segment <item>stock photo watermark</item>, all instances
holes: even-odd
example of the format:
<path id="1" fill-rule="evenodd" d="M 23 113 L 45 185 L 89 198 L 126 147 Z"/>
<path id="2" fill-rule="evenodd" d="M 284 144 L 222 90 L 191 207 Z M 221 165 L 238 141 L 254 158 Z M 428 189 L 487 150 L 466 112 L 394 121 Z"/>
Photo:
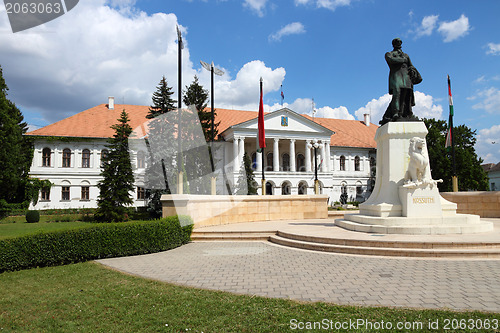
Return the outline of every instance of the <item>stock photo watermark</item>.
<path id="1" fill-rule="evenodd" d="M 53 20 L 65 14 L 74 8 L 78 4 L 79 0 L 4 0 L 5 9 L 9 19 L 12 31 L 14 33 L 26 30 L 35 27 Z"/>

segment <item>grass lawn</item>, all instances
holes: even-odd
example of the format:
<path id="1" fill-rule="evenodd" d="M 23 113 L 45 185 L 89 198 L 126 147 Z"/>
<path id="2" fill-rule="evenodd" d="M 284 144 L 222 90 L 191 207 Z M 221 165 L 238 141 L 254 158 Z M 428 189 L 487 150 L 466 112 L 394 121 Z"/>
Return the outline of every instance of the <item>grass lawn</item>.
<path id="1" fill-rule="evenodd" d="M 0 223 L 0 239 L 23 236 L 40 232 L 46 232 L 79 228 L 88 227 L 94 224 L 83 222 L 49 222 L 29 223 L 23 222 L 25 223 Z"/>
<path id="2" fill-rule="evenodd" d="M 339 306 L 322 303 L 301 303 L 293 301 L 239 295 L 181 287 L 126 275 L 106 268 L 93 262 L 79 264 L 4 273 L 0 274 L 0 332 L 217 332 L 293 332 L 290 325 L 292 318 L 304 322 L 321 321 L 325 319 L 335 322 L 363 319 L 373 323 L 382 321 L 396 323 L 401 321 L 423 323 L 423 328 L 415 331 L 428 332 L 428 322 L 439 320 L 440 330 L 444 332 L 443 325 L 445 319 L 471 320 L 500 319 L 500 315 L 475 312 L 460 313 L 449 311 L 417 310 Z M 327 329 L 318 331 L 330 332 L 339 330 Z M 367 330 L 340 330 L 358 332 Z M 407 329 L 400 332 L 410 332 L 415 330 Z M 459 329 L 447 332 L 463 332 Z M 389 332 L 397 330 L 383 330 Z"/>

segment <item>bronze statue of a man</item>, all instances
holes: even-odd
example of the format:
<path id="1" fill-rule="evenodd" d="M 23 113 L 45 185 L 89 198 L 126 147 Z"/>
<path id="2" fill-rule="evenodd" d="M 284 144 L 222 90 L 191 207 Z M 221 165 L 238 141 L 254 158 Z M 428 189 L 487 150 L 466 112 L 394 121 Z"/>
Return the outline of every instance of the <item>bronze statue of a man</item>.
<path id="1" fill-rule="evenodd" d="M 401 47 L 402 43 L 401 39 L 397 38 L 392 40 L 393 51 L 385 53 L 385 59 L 390 69 L 389 78 L 389 93 L 393 97 L 380 123 L 382 125 L 388 122 L 395 121 L 414 121 L 419 119 L 413 115 L 412 108 L 415 104 L 415 100 L 413 90 L 413 85 L 421 82 L 422 78 L 416 69 L 412 64 L 408 55 L 402 51 Z"/>

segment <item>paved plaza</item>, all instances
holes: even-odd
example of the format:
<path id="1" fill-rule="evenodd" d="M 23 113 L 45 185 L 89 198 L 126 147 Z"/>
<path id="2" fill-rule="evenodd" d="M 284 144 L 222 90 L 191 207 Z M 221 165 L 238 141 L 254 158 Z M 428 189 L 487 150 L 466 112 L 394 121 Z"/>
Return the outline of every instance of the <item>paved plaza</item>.
<path id="1" fill-rule="evenodd" d="M 267 242 L 241 242 L 194 242 L 169 251 L 147 255 L 99 260 L 104 265 L 135 275 L 176 284 L 199 288 L 225 291 L 233 293 L 307 301 L 320 301 L 348 305 L 359 305 L 485 311 L 500 312 L 500 260 L 490 259 L 423 259 L 346 255 L 303 250 L 280 246 Z"/>

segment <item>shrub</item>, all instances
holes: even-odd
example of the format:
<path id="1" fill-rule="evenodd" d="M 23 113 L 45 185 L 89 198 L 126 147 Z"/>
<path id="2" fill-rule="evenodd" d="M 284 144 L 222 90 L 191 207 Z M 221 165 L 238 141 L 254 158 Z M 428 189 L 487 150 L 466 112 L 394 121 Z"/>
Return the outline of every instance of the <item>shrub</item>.
<path id="1" fill-rule="evenodd" d="M 40 215 L 39 211 L 35 210 L 28 210 L 26 213 L 26 221 L 29 223 L 36 223 L 40 221 Z"/>
<path id="2" fill-rule="evenodd" d="M 31 235 L 0 240 L 0 272 L 47 266 L 54 266 L 74 263 L 97 259 L 153 253 L 174 248 L 189 242 L 192 226 L 192 220 L 187 217 L 191 224 L 182 228 L 177 215 L 159 220 L 124 223 L 96 224 L 92 227 Z M 184 217 L 180 217 L 184 223 Z"/>

